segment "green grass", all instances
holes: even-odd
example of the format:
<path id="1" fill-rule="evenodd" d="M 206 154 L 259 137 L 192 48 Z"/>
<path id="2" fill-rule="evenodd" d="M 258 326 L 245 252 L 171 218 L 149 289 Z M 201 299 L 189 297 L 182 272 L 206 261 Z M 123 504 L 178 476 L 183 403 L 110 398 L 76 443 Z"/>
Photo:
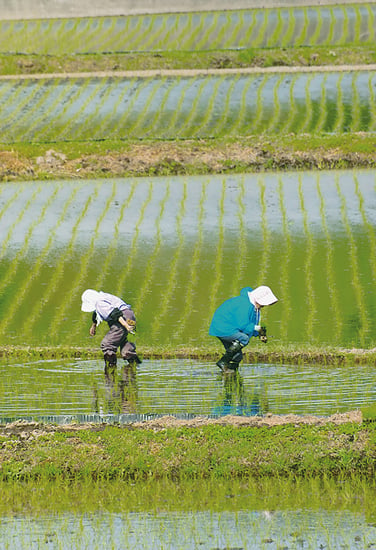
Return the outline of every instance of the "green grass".
<path id="1" fill-rule="evenodd" d="M 372 133 L 358 133 L 359 134 L 317 135 L 284 135 L 282 140 L 277 136 L 250 136 L 242 138 L 241 142 L 233 138 L 177 140 L 171 141 L 155 140 L 126 140 L 84 141 L 49 143 L 28 143 L 0 144 L 0 180 L 7 181 L 15 180 L 20 181 L 71 178 L 77 179 L 137 176 L 202 175 L 220 173 L 243 173 L 276 170 L 337 169 L 363 167 L 373 169 L 376 165 L 375 155 L 376 135 Z M 37 161 L 51 149 L 66 158 L 64 162 L 50 165 L 47 169 Z M 122 163 L 124 158 L 129 160 Z"/>
<path id="2" fill-rule="evenodd" d="M 376 60 L 376 47 L 367 46 L 353 47 L 324 46 L 288 48 L 260 48 L 233 50 L 222 50 L 191 52 L 160 52 L 108 54 L 41 55 L 0 54 L 0 75 L 11 75 L 107 71 L 173 70 L 186 69 L 215 69 L 232 68 L 293 66 L 302 67 L 309 66 L 375 64 Z"/>
<path id="3" fill-rule="evenodd" d="M 368 365 L 376 364 L 376 352 L 373 348 L 369 350 L 357 349 L 345 349 L 338 347 L 331 347 L 323 345 L 295 344 L 277 345 L 269 344 L 253 343 L 243 351 L 245 363 L 317 364 L 322 365 L 364 364 Z M 79 358 L 83 359 L 102 358 L 102 353 L 99 348 L 99 341 L 98 346 L 93 348 L 72 346 L 0 346 L 0 357 L 28 359 L 41 359 L 45 360 L 57 358 L 64 359 Z M 169 359 L 198 359 L 212 361 L 216 361 L 222 350 L 215 341 L 214 343 L 200 347 L 195 347 L 187 345 L 165 345 L 148 347 L 139 345 L 137 349 L 140 356 L 146 359 L 160 358 Z"/>
<path id="4" fill-rule="evenodd" d="M 375 475 L 376 441 L 376 426 L 372 423 L 350 423 L 335 425 L 331 422 L 321 425 L 288 424 L 281 426 L 237 426 L 212 424 L 193 429 L 189 427 L 165 427 L 161 429 L 135 429 L 131 426 L 99 426 L 88 429 L 54 431 L 36 435 L 35 425 L 33 434 L 25 437 L 28 432 L 10 435 L 4 433 L 0 436 L 1 452 L 0 480 L 52 479 L 121 479 L 125 480 L 164 479 L 182 480 L 199 479 L 228 479 L 278 477 L 303 478 L 319 476 L 324 477 L 350 478 L 356 476 L 371 478 Z"/>

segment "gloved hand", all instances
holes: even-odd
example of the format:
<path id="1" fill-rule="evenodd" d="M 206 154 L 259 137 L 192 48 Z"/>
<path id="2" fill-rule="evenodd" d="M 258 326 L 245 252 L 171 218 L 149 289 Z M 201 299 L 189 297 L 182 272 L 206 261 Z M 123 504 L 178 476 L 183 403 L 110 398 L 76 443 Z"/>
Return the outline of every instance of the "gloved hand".
<path id="1" fill-rule="evenodd" d="M 125 322 L 125 326 L 128 332 L 132 334 L 134 334 L 136 330 L 136 321 L 132 319 L 126 319 Z"/>
<path id="2" fill-rule="evenodd" d="M 267 343 L 268 339 L 267 338 L 267 334 L 266 326 L 261 326 L 259 332 L 259 337 L 262 342 Z"/>

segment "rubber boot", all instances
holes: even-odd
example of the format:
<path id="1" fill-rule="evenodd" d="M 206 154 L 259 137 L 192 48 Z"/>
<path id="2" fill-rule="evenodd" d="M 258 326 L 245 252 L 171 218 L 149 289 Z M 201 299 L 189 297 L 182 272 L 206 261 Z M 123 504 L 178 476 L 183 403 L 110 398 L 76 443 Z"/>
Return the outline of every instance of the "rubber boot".
<path id="1" fill-rule="evenodd" d="M 105 353 L 104 355 L 105 369 L 105 373 L 108 374 L 112 372 L 116 369 L 117 363 L 117 359 L 116 354 L 112 353 Z"/>
<path id="2" fill-rule="evenodd" d="M 231 344 L 227 349 L 225 353 L 221 358 L 216 364 L 219 368 L 223 371 L 228 368 L 230 363 L 233 359 L 241 350 L 243 346 L 242 345 L 238 340 L 234 340 Z"/>
<path id="3" fill-rule="evenodd" d="M 126 361 L 130 364 L 141 364 L 142 362 L 140 358 L 138 356 L 136 352 L 127 352 L 126 357 L 124 357 L 125 362 Z"/>
<path id="4" fill-rule="evenodd" d="M 239 362 L 237 361 L 230 361 L 228 365 L 228 369 L 232 371 L 237 371 L 239 367 Z"/>

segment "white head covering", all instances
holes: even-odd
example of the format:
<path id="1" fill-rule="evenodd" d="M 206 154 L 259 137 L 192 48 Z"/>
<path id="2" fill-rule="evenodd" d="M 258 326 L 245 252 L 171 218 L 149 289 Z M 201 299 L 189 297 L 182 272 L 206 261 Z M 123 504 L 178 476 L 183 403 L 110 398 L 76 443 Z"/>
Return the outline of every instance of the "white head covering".
<path id="1" fill-rule="evenodd" d="M 96 304 L 99 299 L 101 293 L 97 291 L 92 289 L 88 289 L 83 292 L 83 293 L 81 297 L 82 301 L 81 310 L 84 312 L 93 312 L 96 308 Z"/>
<path id="2" fill-rule="evenodd" d="M 260 286 L 255 289 L 247 293 L 252 304 L 258 303 L 259 305 L 264 306 L 270 305 L 278 301 L 276 297 L 268 286 Z"/>

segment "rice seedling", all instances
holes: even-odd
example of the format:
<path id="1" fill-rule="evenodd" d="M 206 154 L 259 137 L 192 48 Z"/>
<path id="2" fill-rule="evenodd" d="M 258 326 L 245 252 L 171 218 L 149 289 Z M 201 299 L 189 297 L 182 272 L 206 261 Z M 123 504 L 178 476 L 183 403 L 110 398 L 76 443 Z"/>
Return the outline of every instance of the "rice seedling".
<path id="1" fill-rule="evenodd" d="M 200 33 L 201 36 L 197 35 L 197 39 L 195 47 L 198 51 L 210 48 L 216 49 L 217 45 L 223 43 L 223 38 L 226 29 L 221 25 L 221 22 L 223 15 L 221 12 L 213 12 L 211 18 L 211 20 Z"/>
<path id="2" fill-rule="evenodd" d="M 295 121 L 298 115 L 298 98 L 295 102 L 295 87 L 298 79 L 297 74 L 291 78 L 290 82 L 289 101 L 285 108 L 284 116 L 279 125 L 279 129 L 281 133 L 287 133 L 293 130 L 295 126 Z"/>
<path id="3" fill-rule="evenodd" d="M 97 240 L 99 237 L 101 225 L 106 216 L 109 217 L 111 209 L 111 207 L 116 195 L 116 187 L 114 183 L 106 202 L 102 207 L 100 215 L 97 217 L 95 226 L 91 233 L 91 238 L 85 251 L 86 252 L 81 255 L 79 268 L 76 271 L 74 276 L 70 280 L 70 287 L 69 292 L 66 292 L 63 303 L 52 319 L 52 324 L 58 334 L 61 325 L 67 313 L 77 302 L 79 300 L 83 290 L 82 286 L 82 282 L 87 275 L 88 268 L 94 254 Z"/>
<path id="4" fill-rule="evenodd" d="M 304 201 L 304 197 L 302 189 L 302 180 L 299 176 L 299 193 L 300 205 L 303 217 L 303 226 L 306 237 L 306 247 L 304 265 L 305 283 L 306 287 L 307 315 L 305 325 L 305 330 L 308 341 L 311 338 L 314 332 L 313 328 L 314 320 L 317 316 L 316 307 L 316 300 L 312 278 L 313 266 L 312 268 L 314 249 L 312 235 L 308 223 L 307 213 Z"/>
<path id="5" fill-rule="evenodd" d="M 138 315 L 141 315 L 144 306 L 146 294 L 150 292 L 150 288 L 152 285 L 152 281 L 155 274 L 155 266 L 161 246 L 161 235 L 160 224 L 163 216 L 170 192 L 169 185 L 166 185 L 165 193 L 160 202 L 160 208 L 155 221 L 155 239 L 152 254 L 149 256 L 146 267 L 144 271 L 144 277 L 142 285 L 139 286 L 138 292 L 135 298 L 135 308 Z"/>
<path id="6" fill-rule="evenodd" d="M 217 346 L 207 335 L 208 323 L 219 302 L 238 293 L 242 286 L 262 284 L 267 280 L 280 298 L 278 305 L 266 312 L 271 331 L 278 339 L 278 344 L 305 342 L 308 334 L 311 342 L 353 345 L 354 299 L 362 328 L 362 347 L 372 346 L 373 307 L 369 289 L 375 268 L 372 261 L 374 244 L 370 230 L 374 216 L 371 208 L 374 183 L 368 172 L 360 172 L 355 176 L 340 171 L 333 182 L 333 173 L 322 172 L 313 179 L 311 174 L 223 176 L 219 179 L 204 178 L 130 179 L 110 181 L 46 184 L 48 192 L 41 195 L 41 183 L 3 185 L 3 199 L 8 215 L 0 217 L 2 233 L 2 308 L 5 317 L 0 330 L 1 345 L 8 345 L 16 340 L 16 327 L 22 326 L 23 344 L 83 346 L 87 326 L 77 318 L 80 294 L 87 287 L 109 289 L 126 299 L 134 307 L 140 323 L 138 337 L 140 346 L 198 345 L 199 350 Z M 27 304 L 29 314 L 27 320 L 19 315 Z M 327 318 L 328 307 L 332 316 L 330 325 L 319 321 Z M 152 311 L 162 311 L 156 323 Z M 272 350 L 277 341 L 271 341 L 268 350 Z M 302 308 L 294 307 L 297 298 Z M 38 215 L 32 213 L 38 203 Z M 117 272 L 115 284 L 111 274 Z M 54 326 L 54 335 L 48 328 Z"/>
<path id="7" fill-rule="evenodd" d="M 372 102 L 373 92 L 369 79 L 373 79 L 373 73 L 359 72 L 345 72 L 340 74 L 302 74 L 292 76 L 267 74 L 261 75 L 190 76 L 173 80 L 167 77 L 98 79 L 85 78 L 76 80 L 41 79 L 28 83 L 27 101 L 30 108 L 18 114 L 24 102 L 14 103 L 17 99 L 8 102 L 8 115 L 2 120 L 5 142 L 19 141 L 24 134 L 31 142 L 51 140 L 87 140 L 108 139 L 108 134 L 119 139 L 140 138 L 198 138 L 264 134 L 277 135 L 290 131 L 314 134 L 333 130 L 337 132 L 369 131 L 375 124 Z M 304 107 L 300 96 L 303 84 L 305 88 Z M 58 101 L 64 96 L 64 102 Z"/>
<path id="8" fill-rule="evenodd" d="M 269 119 L 268 124 L 267 132 L 274 133 L 279 126 L 279 122 L 281 118 L 281 110 L 282 112 L 281 106 L 280 95 L 280 90 L 284 83 L 284 78 L 283 76 L 278 79 L 275 85 L 273 91 L 274 111 Z"/>
<path id="9" fill-rule="evenodd" d="M 320 205 L 321 223 L 325 237 L 326 249 L 326 278 L 329 291 L 330 301 L 330 309 L 332 313 L 332 322 L 334 327 L 333 334 L 333 343 L 339 343 L 342 331 L 343 321 L 341 316 L 339 296 L 336 284 L 333 254 L 333 239 L 328 228 L 325 213 L 325 203 L 318 177 L 317 179 L 317 190 L 320 201 Z"/>
<path id="10" fill-rule="evenodd" d="M 264 107 L 264 99 L 263 97 L 264 89 L 266 89 L 269 84 L 268 76 L 264 75 L 259 86 L 258 85 L 256 102 L 254 111 L 255 111 L 254 119 L 251 125 L 248 123 L 247 133 L 256 134 L 261 130 L 261 123 L 263 115 Z"/>
<path id="11" fill-rule="evenodd" d="M 313 80 L 314 80 L 313 75 L 308 75 L 305 79 L 305 90 L 304 113 L 304 117 L 299 127 L 296 131 L 298 133 L 304 134 L 309 132 L 309 128 L 311 127 L 311 121 L 313 118 L 314 109 L 311 94 L 310 88 Z"/>
<path id="12" fill-rule="evenodd" d="M 226 187 L 225 183 L 223 180 L 219 206 L 218 229 L 218 236 L 216 246 L 216 254 L 213 266 L 213 272 L 209 286 L 209 301 L 207 313 L 204 320 L 204 324 L 209 327 L 212 315 L 218 304 L 218 292 L 223 279 L 222 272 L 223 274 L 223 264 L 225 260 L 224 249 L 224 219 L 223 221 L 224 213 L 225 197 Z"/>
<path id="13" fill-rule="evenodd" d="M 340 45 L 348 44 L 371 43 L 374 32 L 372 25 L 375 9 L 373 4 L 348 6 L 320 6 L 266 9 L 234 10 L 211 12 L 144 15 L 137 15 L 125 17 L 101 17 L 97 18 L 38 20 L 21 22 L 15 21 L 1 21 L 1 36 L 0 47 L 6 51 L 27 53 L 38 52 L 60 53 L 134 51 L 171 51 L 175 49 L 195 51 L 215 47 L 219 50 L 262 47 L 284 47 L 329 45 L 333 43 Z"/>
<path id="14" fill-rule="evenodd" d="M 187 323 L 193 309 L 195 290 L 198 279 L 198 272 L 200 264 L 200 258 L 203 253 L 203 224 L 205 213 L 206 190 L 207 184 L 201 187 L 201 193 L 199 205 L 199 209 L 197 223 L 197 235 L 193 249 L 191 253 L 191 259 L 188 271 L 189 277 L 186 285 L 185 286 L 185 295 L 184 306 L 180 316 L 172 338 L 172 342 L 180 342 L 187 328 Z"/>
<path id="15" fill-rule="evenodd" d="M 77 237 L 77 233 L 79 225 L 85 217 L 92 201 L 94 201 L 98 192 L 97 188 L 87 199 L 83 206 L 81 211 L 77 217 L 72 229 L 71 237 L 68 245 L 65 251 L 64 257 L 59 260 L 55 268 L 51 277 L 45 286 L 43 292 L 43 300 L 37 299 L 32 307 L 32 317 L 29 318 L 29 323 L 25 329 L 24 337 L 27 338 L 28 334 L 32 334 L 32 327 L 35 331 L 35 327 L 44 309 L 45 305 L 49 303 L 54 295 L 56 300 L 56 293 L 59 294 L 58 289 L 65 274 L 67 262 L 71 259 L 74 253 L 74 244 Z M 7 323 L 3 324 L 2 334 L 6 334 L 5 330 L 11 321 L 11 317 L 8 317 Z M 51 336 L 56 340 L 60 338 L 56 334 Z"/>
<path id="16" fill-rule="evenodd" d="M 138 216 L 134 223 L 133 230 L 133 235 L 127 253 L 127 269 L 122 269 L 117 280 L 115 295 L 123 295 L 123 289 L 127 289 L 132 283 L 126 284 L 131 277 L 132 273 L 135 268 L 135 264 L 139 246 L 138 240 L 140 235 L 140 227 L 145 217 L 146 212 L 153 196 L 153 188 L 151 180 L 147 186 L 148 192 L 143 199 L 137 210 Z"/>
<path id="17" fill-rule="evenodd" d="M 75 103 L 79 97 L 89 85 L 88 81 L 82 83 L 82 86 L 79 85 L 78 79 L 71 79 L 70 82 L 69 90 L 64 90 L 64 86 L 62 86 L 62 90 L 59 95 L 65 96 L 65 101 L 60 106 L 60 110 L 55 111 L 53 116 L 56 127 L 63 127 L 65 119 L 69 110 L 69 106 L 73 103 Z M 51 140 L 51 129 L 49 123 L 49 119 L 45 116 L 45 121 L 44 128 L 38 130 L 38 141 L 41 142 Z M 32 140 L 31 135 L 28 139 Z"/>
<path id="18" fill-rule="evenodd" d="M 148 120 L 148 114 L 150 117 L 150 113 L 147 112 L 149 108 L 153 114 L 158 113 L 157 104 L 159 109 L 161 99 L 159 93 L 167 82 L 163 79 L 161 79 L 156 86 L 152 86 L 152 89 L 149 93 L 145 103 L 144 104 L 144 108 L 142 114 L 137 117 L 132 125 L 127 130 L 129 136 L 138 136 L 137 128 L 142 128 L 145 121 Z M 147 125 L 147 133 L 150 133 L 150 127 L 151 126 Z"/>
<path id="19" fill-rule="evenodd" d="M 356 176 L 354 177 L 355 191 L 356 195 L 359 201 L 359 211 L 361 215 L 363 224 L 366 230 L 370 248 L 369 259 L 370 267 L 371 265 L 372 281 L 376 280 L 376 239 L 373 225 L 369 222 L 366 211 L 364 198 L 362 194 L 358 178 Z"/>
<path id="20" fill-rule="evenodd" d="M 183 250 L 185 237 L 182 228 L 182 222 L 186 211 L 187 199 L 187 182 L 184 182 L 183 195 L 180 201 L 179 210 L 177 214 L 176 227 L 176 232 L 178 244 L 174 251 L 174 254 L 172 260 L 169 265 L 169 272 L 166 281 L 166 289 L 160 302 L 159 313 L 152 326 L 151 335 L 152 339 L 156 340 L 163 326 L 168 326 L 168 311 L 171 306 L 171 301 L 173 296 L 177 290 L 178 282 L 178 265 L 180 261 Z"/>
<path id="21" fill-rule="evenodd" d="M 365 343 L 365 339 L 366 335 L 369 330 L 367 311 L 362 288 L 359 278 L 359 272 L 357 254 L 358 256 L 357 246 L 352 231 L 351 227 L 346 215 L 346 203 L 337 177 L 336 182 L 336 186 L 338 194 L 341 199 L 341 213 L 344 226 L 346 231 L 349 249 L 349 257 L 352 276 L 351 276 L 357 307 L 357 316 L 359 319 L 359 326 L 355 329 L 358 334 L 359 343 L 363 347 Z"/>
<path id="22" fill-rule="evenodd" d="M 282 263 L 280 281 L 280 298 L 282 309 L 281 317 L 284 321 L 280 325 L 280 335 L 283 340 L 285 340 L 287 336 L 290 319 L 292 313 L 291 296 L 291 292 L 289 289 L 289 264 L 291 260 L 292 244 L 292 239 L 289 231 L 286 207 L 284 203 L 283 183 L 282 178 L 279 178 L 278 189 L 279 202 L 282 220 L 282 241 L 284 244 L 280 251 L 281 253 Z"/>

